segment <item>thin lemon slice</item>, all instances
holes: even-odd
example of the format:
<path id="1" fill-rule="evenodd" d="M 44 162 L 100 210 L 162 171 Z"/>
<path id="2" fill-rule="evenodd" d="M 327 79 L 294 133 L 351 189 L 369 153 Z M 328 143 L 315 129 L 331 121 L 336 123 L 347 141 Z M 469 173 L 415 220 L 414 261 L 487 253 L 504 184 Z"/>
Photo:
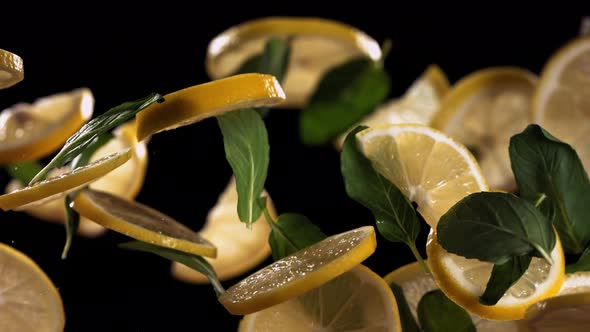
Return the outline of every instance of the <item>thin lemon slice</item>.
<path id="1" fill-rule="evenodd" d="M 230 313 L 241 315 L 253 313 L 267 308 L 298 296 L 333 279 L 356 266 L 373 253 L 376 247 L 376 238 L 373 226 L 365 226 L 346 232 L 337 234 L 275 262 L 249 276 L 228 289 L 218 299 Z"/>
<path id="2" fill-rule="evenodd" d="M 187 227 L 162 213 L 142 204 L 103 192 L 88 189 L 81 192 L 75 197 L 72 206 L 79 214 L 105 227 L 138 240 L 192 254 L 210 257 L 215 257 L 217 248 Z"/>
<path id="3" fill-rule="evenodd" d="M 5 110 L 0 113 L 0 164 L 8 164 L 34 160 L 47 156 L 62 147 L 64 142 L 92 117 L 94 105 L 93 95 L 89 89 L 82 88 L 72 91 L 53 95 L 39 99 L 32 104 L 19 103 Z"/>
<path id="4" fill-rule="evenodd" d="M 487 186 L 476 161 L 465 147 L 448 136 L 430 127 L 418 125 L 385 125 L 369 128 L 360 132 L 356 136 L 361 150 L 381 174 L 393 183 L 412 201 L 417 202 L 418 210 L 430 226 L 435 228 L 439 219 L 447 210 L 464 197 L 472 193 L 487 190 Z"/>
<path id="5" fill-rule="evenodd" d="M 590 292 L 590 272 L 577 272 L 570 274 L 566 274 L 565 279 L 559 293 L 559 295 L 573 294 L 576 293 Z"/>
<path id="6" fill-rule="evenodd" d="M 237 210 L 238 197 L 234 178 L 232 177 L 226 188 L 219 198 L 215 206 L 210 210 L 205 224 L 199 233 L 204 238 L 210 241 L 217 249 L 217 256 L 213 258 L 206 258 L 214 269 L 219 280 L 223 281 L 240 275 L 257 266 L 270 256 L 271 251 L 268 241 L 270 229 L 263 215 L 248 228 L 245 223 L 240 222 Z M 178 262 L 173 262 L 171 270 L 173 276 L 182 281 L 199 284 L 204 283 L 209 283 L 209 279 L 204 275 Z M 272 218 L 276 220 L 276 213 L 271 200 L 267 198 L 267 208 Z"/>
<path id="7" fill-rule="evenodd" d="M 245 316 L 240 323 L 239 332 L 270 331 L 293 332 L 318 331 L 375 331 L 388 332 L 401 331 L 401 327 L 396 300 L 391 290 L 381 277 L 363 265 L 359 265 L 348 272 L 298 297 L 261 311 Z"/>
<path id="8" fill-rule="evenodd" d="M 94 181 L 123 164 L 131 158 L 131 152 L 128 148 L 127 150 L 107 156 L 87 165 L 47 179 L 15 191 L 0 196 L 0 208 L 4 210 L 11 210 L 17 208 L 26 209 L 29 203 L 40 204 L 63 196 L 72 191 L 82 187 Z"/>
<path id="9" fill-rule="evenodd" d="M 4 89 L 12 86 L 18 83 L 24 79 L 24 70 L 23 61 L 21 57 L 11 52 L 1 49 L 0 50 L 0 89 Z"/>
<path id="10" fill-rule="evenodd" d="M 526 317 L 520 322 L 519 327 L 521 332 L 556 332 L 560 331 L 577 332 L 585 332 L 590 330 L 590 292 L 576 294 L 562 295 L 544 300 L 537 303 L 528 308 L 526 312 Z"/>
<path id="11" fill-rule="evenodd" d="M 457 83 L 444 99 L 440 110 L 433 119 L 432 126 L 450 135 L 474 151 L 483 173 L 491 188 L 495 190 L 516 191 L 516 183 L 512 173 L 508 150 L 510 137 L 524 130 L 530 122 L 530 105 L 533 92 L 537 79 L 535 75 L 523 69 L 511 67 L 499 67 L 480 70 L 467 76 Z"/>
<path id="12" fill-rule="evenodd" d="M 274 105 L 281 102 L 285 99 L 285 94 L 275 76 L 259 74 L 243 74 L 221 79 L 187 88 L 165 95 L 165 102 L 152 104 L 137 115 L 137 140 L 142 140 L 155 133 L 191 124 L 202 120 L 206 118 L 216 116 L 229 111 L 240 109 Z"/>
<path id="13" fill-rule="evenodd" d="M 218 79 L 235 73 L 242 64 L 253 56 L 263 51 L 265 42 L 272 37 L 290 38 L 291 42 L 290 60 L 283 85 L 287 96 L 287 101 L 279 106 L 289 107 L 301 107 L 305 105 L 308 99 L 315 90 L 319 81 L 327 70 L 356 57 L 367 57 L 377 61 L 381 56 L 381 51 L 377 42 L 365 33 L 351 26 L 336 21 L 312 17 L 268 17 L 245 22 L 230 28 L 220 34 L 211 41 L 207 49 L 206 68 L 209 75 L 212 79 Z"/>
<path id="14" fill-rule="evenodd" d="M 436 236 L 432 231 L 428 238 L 427 247 L 428 261 L 431 272 L 441 290 L 452 300 L 470 312 L 488 319 L 501 320 L 514 320 L 523 318 L 526 310 L 533 303 L 555 295 L 559 292 L 563 282 L 565 273 L 565 260 L 559 237 L 551 254 L 553 264 L 549 264 L 545 260 L 538 258 L 533 258 L 527 271 L 506 293 L 496 305 L 490 306 L 479 304 L 479 297 L 484 291 L 494 264 L 473 259 L 468 259 L 446 252 L 436 240 Z"/>
<path id="15" fill-rule="evenodd" d="M 559 139 L 571 145 L 577 152 L 586 170 L 590 171 L 590 128 L 590 96 L 588 92 L 590 88 L 590 76 L 589 72 L 590 60 L 590 38 L 585 37 L 577 39 L 564 46 L 551 57 L 542 72 L 540 81 L 535 91 L 531 107 L 533 120 Z"/>
<path id="16" fill-rule="evenodd" d="M 29 331 L 44 332 L 50 332 L 63 331 L 65 323 L 63 303 L 60 294 L 49 278 L 33 260 L 21 252 L 0 243 L 0 331 L 9 332 Z"/>

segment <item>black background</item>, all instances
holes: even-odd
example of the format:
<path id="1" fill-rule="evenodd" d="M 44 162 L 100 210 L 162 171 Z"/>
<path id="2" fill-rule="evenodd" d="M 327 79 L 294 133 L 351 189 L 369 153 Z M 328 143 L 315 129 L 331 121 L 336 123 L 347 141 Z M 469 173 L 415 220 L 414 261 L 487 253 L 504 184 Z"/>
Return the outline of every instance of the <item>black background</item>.
<path id="1" fill-rule="evenodd" d="M 51 10 L 34 6 L 11 9 L 0 33 L 0 47 L 19 54 L 25 62 L 25 80 L 12 88 L 0 91 L 0 110 L 20 101 L 31 102 L 38 97 L 86 86 L 91 89 L 96 99 L 95 115 L 128 100 L 140 98 L 151 92 L 167 93 L 209 80 L 204 69 L 205 52 L 209 41 L 228 27 L 250 19 L 272 15 L 315 16 L 334 19 L 360 28 L 381 43 L 387 38 L 393 40 L 393 50 L 384 64 L 392 83 L 391 97 L 398 97 L 430 63 L 438 64 L 453 83 L 465 75 L 485 67 L 505 65 L 521 66 L 538 74 L 551 53 L 577 34 L 583 11 L 507 14 L 502 7 L 497 14 L 480 10 L 471 12 L 397 8 L 354 7 L 311 10 L 302 3 L 293 3 L 291 8 L 262 7 L 258 8 L 236 7 L 230 4 L 197 4 L 184 8 L 163 3 L 123 13 L 118 7 L 82 6 Z M 12 212 L 0 213 L 0 242 L 8 243 L 33 258 L 49 275 L 62 295 L 66 312 L 66 331 L 235 331 L 240 317 L 230 315 L 216 300 L 212 287 L 185 284 L 171 278 L 168 261 L 152 255 L 119 249 L 116 245 L 128 239 L 111 231 L 99 239 L 76 238 L 68 260 L 59 259 L 64 239 L 64 228 Z M 339 168 L 339 155 L 331 146 L 310 148 L 300 144 L 297 130 L 298 110 L 275 110 L 266 119 L 271 147 L 270 169 L 266 186 L 279 212 L 297 212 L 305 214 L 329 235 L 373 222 L 369 212 L 346 196 Z M 193 125 L 154 136 L 148 146 L 150 161 L 144 187 L 137 200 L 160 210 L 196 230 L 201 227 L 209 208 L 213 206 L 232 172 L 224 158 L 222 138 L 214 120 L 210 119 Z M 412 260 L 409 250 L 401 244 L 392 244 L 378 236 L 378 249 L 364 264 L 383 275 Z M 426 230 L 422 231 L 418 246 L 423 247 Z M 8 177 L 1 172 L 0 185 L 7 183 Z M 223 282 L 227 288 L 241 278 Z M 211 330 L 203 324 L 213 324 Z"/>

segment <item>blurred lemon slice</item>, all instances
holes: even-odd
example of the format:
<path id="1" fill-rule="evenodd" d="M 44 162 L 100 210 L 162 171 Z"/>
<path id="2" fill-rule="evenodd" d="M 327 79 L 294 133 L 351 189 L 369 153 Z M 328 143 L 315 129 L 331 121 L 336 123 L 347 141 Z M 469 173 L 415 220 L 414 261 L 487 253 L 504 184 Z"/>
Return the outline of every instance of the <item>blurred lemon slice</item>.
<path id="1" fill-rule="evenodd" d="M 590 292 L 590 272 L 577 272 L 570 274 L 566 274 L 565 279 L 561 288 L 559 295 L 573 294 L 574 293 Z"/>
<path id="2" fill-rule="evenodd" d="M 401 331 L 401 327 L 396 300 L 391 290 L 381 277 L 363 265 L 359 265 L 348 272 L 298 297 L 261 311 L 245 316 L 238 327 L 240 332 L 269 331 L 296 332 L 313 331 L 375 331 L 388 332 Z"/>
<path id="3" fill-rule="evenodd" d="M 5 50 L 0 49 L 0 89 L 4 89 L 12 86 L 18 83 L 24 79 L 24 70 L 23 61 L 21 57 L 15 54 Z"/>
<path id="4" fill-rule="evenodd" d="M 536 81 L 535 75 L 523 69 L 511 67 L 499 67 L 480 70 L 467 76 L 457 83 L 444 99 L 439 112 L 434 117 L 432 126 L 446 133 L 461 142 L 473 151 L 486 178 L 492 190 L 516 191 L 516 183 L 512 172 L 508 149 L 510 137 L 524 130 L 530 122 L 530 104 Z"/>
<path id="5" fill-rule="evenodd" d="M 590 330 L 590 292 L 576 294 L 562 295 L 551 298 L 538 302 L 527 309 L 525 318 L 519 324 L 519 331 L 524 332 L 555 332 L 559 331 L 578 332 L 585 332 Z"/>
<path id="6" fill-rule="evenodd" d="M 273 263 L 247 277 L 225 291 L 218 299 L 230 313 L 238 315 L 250 314 L 270 307 L 296 297 L 333 279 L 356 266 L 373 253 L 376 247 L 376 238 L 373 226 L 365 226 L 335 235 L 334 235 Z"/>
<path id="7" fill-rule="evenodd" d="M 65 323 L 63 303 L 60 294 L 48 277 L 33 260 L 22 253 L 4 244 L 0 244 L 0 331 L 25 331 L 48 332 L 63 331 Z"/>
<path id="8" fill-rule="evenodd" d="M 54 152 L 63 146 L 64 142 L 90 119 L 93 113 L 94 101 L 91 91 L 85 87 L 74 91 L 52 95 L 39 99 L 32 104 L 19 103 L 5 110 L 0 113 L 0 164 L 9 164 L 40 159 Z"/>
<path id="9" fill-rule="evenodd" d="M 291 49 L 290 60 L 283 85 L 287 96 L 287 101 L 279 106 L 288 107 L 303 107 L 315 89 L 319 81 L 327 70 L 357 57 L 366 57 L 376 60 L 381 59 L 381 51 L 377 42 L 365 33 L 351 26 L 335 21 L 311 17 L 269 17 L 248 21 L 232 27 L 215 37 L 210 43 L 207 50 L 206 67 L 209 76 L 213 79 L 218 79 L 235 73 L 244 62 L 253 56 L 263 51 L 265 43 L 271 37 L 291 38 Z"/>

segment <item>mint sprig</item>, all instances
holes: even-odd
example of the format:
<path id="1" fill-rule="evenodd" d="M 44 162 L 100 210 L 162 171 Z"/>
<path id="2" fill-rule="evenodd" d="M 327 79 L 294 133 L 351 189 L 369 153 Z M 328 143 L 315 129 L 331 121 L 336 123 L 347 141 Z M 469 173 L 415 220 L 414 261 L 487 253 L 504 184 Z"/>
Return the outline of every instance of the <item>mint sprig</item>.
<path id="1" fill-rule="evenodd" d="M 449 331 L 472 332 L 476 332 L 476 329 L 468 313 L 462 308 L 450 300 L 439 290 L 434 290 L 425 294 L 421 299 L 418 304 L 417 312 L 421 328 L 425 332 L 445 332 Z"/>

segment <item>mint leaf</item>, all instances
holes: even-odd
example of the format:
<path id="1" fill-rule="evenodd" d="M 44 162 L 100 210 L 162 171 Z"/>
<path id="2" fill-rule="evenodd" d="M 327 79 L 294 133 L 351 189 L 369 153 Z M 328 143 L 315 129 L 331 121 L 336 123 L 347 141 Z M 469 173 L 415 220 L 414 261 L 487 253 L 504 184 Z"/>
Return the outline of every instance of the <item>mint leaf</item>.
<path id="1" fill-rule="evenodd" d="M 565 252 L 573 254 L 579 254 L 587 247 L 590 241 L 590 224 L 587 219 L 590 214 L 590 182 L 582 164 L 575 150 L 570 146 L 554 137 L 538 125 L 531 124 L 523 132 L 511 137 L 509 149 L 512 167 L 521 196 L 534 203 L 541 196 L 546 196 L 538 207 L 546 217 L 552 221 L 559 235 Z"/>
<path id="2" fill-rule="evenodd" d="M 405 332 L 419 332 L 421 331 L 416 322 L 412 314 L 404 294 L 402 288 L 398 285 L 394 283 L 389 284 L 396 300 L 401 323 L 402 331 Z"/>
<path id="3" fill-rule="evenodd" d="M 476 332 L 476 329 L 468 313 L 462 308 L 447 298 L 441 290 L 434 290 L 425 294 L 419 302 L 417 311 L 420 324 L 424 332 L 445 332 L 449 331 L 464 332 Z"/>
<path id="4" fill-rule="evenodd" d="M 309 145 L 320 145 L 326 143 L 339 134 L 347 130 L 369 113 L 386 98 L 390 90 L 390 84 L 388 75 L 380 65 L 370 59 L 361 58 L 349 61 L 328 71 L 320 82 L 317 89 L 310 99 L 309 103 L 300 118 L 300 135 L 303 142 Z"/>
<path id="5" fill-rule="evenodd" d="M 581 255 L 576 263 L 570 264 L 566 266 L 566 273 L 573 273 L 585 271 L 590 271 L 590 247 L 588 247 Z"/>
<path id="6" fill-rule="evenodd" d="M 499 264 L 494 264 L 492 271 L 484 292 L 480 297 L 480 303 L 486 305 L 495 305 L 512 285 L 514 285 L 527 270 L 531 261 L 532 257 L 528 255 L 523 256 L 518 256 L 512 257 L 506 262 Z"/>
<path id="7" fill-rule="evenodd" d="M 269 243 L 271 247 L 273 258 L 275 261 L 292 254 L 326 238 L 326 235 L 304 215 L 293 213 L 286 213 L 279 216 L 275 223 L 270 222 L 271 230 L 269 237 Z"/>
<path id="8" fill-rule="evenodd" d="M 26 186 L 43 167 L 39 162 L 35 161 L 30 161 L 9 165 L 5 167 L 7 171 L 12 178 L 18 181 L 23 185 Z"/>
<path id="9" fill-rule="evenodd" d="M 266 127 L 260 116 L 256 111 L 250 109 L 228 112 L 217 117 L 218 124 L 222 132 L 226 157 L 232 169 L 236 179 L 236 185 L 238 196 L 238 214 L 241 221 L 250 224 L 258 219 L 262 211 L 258 201 L 262 193 L 266 179 L 269 161 L 269 147 Z"/>
<path id="10" fill-rule="evenodd" d="M 442 216 L 437 226 L 437 234 L 438 242 L 449 252 L 468 258 L 473 258 L 494 263 L 504 263 L 512 257 L 530 254 L 535 256 L 542 257 L 551 262 L 550 253 L 555 246 L 556 238 L 551 224 L 533 204 L 512 194 L 496 192 L 480 192 L 469 195 L 457 203 Z"/>
<path id="11" fill-rule="evenodd" d="M 76 157 L 72 160 L 71 165 L 72 170 L 89 164 L 90 160 L 97 150 L 114 138 L 113 134 L 109 132 L 106 132 L 101 134 L 94 138 L 90 144 Z"/>

